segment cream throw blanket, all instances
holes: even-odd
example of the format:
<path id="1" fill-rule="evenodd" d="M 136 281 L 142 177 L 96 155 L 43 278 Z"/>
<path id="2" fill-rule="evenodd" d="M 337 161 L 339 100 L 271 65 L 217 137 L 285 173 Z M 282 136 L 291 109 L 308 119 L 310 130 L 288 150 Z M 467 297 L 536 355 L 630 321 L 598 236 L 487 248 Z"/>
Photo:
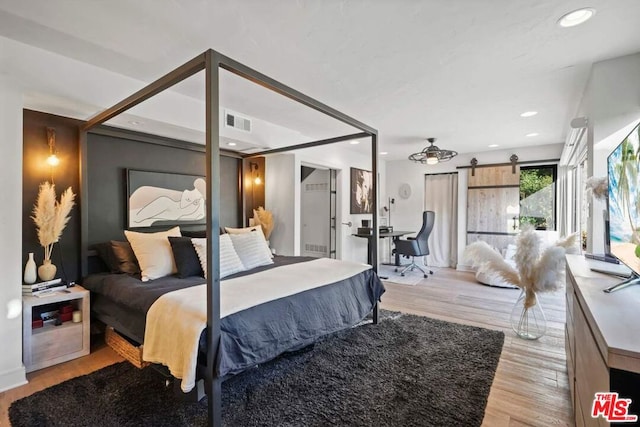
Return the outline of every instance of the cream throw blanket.
<path id="1" fill-rule="evenodd" d="M 189 392 L 195 385 L 195 376 L 199 339 L 207 323 L 206 284 L 174 291 L 163 295 L 153 303 L 147 314 L 143 351 L 143 360 L 167 366 L 174 377 L 182 379 L 181 388 L 184 392 Z M 221 318 L 260 304 L 347 279 L 371 268 L 369 265 L 347 261 L 322 258 L 316 260 L 288 265 L 237 278 L 221 281 L 220 286 L 220 294 Z"/>

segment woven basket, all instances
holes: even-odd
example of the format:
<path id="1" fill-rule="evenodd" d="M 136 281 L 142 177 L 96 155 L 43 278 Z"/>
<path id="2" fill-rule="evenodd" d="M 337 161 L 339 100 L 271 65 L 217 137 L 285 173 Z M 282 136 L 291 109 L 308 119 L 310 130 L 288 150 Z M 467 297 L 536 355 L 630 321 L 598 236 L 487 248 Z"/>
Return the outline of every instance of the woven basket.
<path id="1" fill-rule="evenodd" d="M 142 357 L 143 351 L 143 346 L 135 346 L 117 332 L 112 327 L 107 326 L 105 330 L 105 340 L 106 344 L 132 364 L 138 368 L 143 368 L 151 364 L 149 362 L 143 361 Z"/>

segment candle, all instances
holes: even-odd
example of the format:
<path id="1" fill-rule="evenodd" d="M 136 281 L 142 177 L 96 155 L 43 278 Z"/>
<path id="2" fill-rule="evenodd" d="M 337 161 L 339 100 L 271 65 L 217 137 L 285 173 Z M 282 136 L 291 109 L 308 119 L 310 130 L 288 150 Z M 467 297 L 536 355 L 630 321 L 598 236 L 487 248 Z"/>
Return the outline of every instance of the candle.
<path id="1" fill-rule="evenodd" d="M 82 321 L 82 312 L 79 310 L 75 310 L 77 311 L 73 311 L 72 319 L 73 323 L 78 323 Z"/>

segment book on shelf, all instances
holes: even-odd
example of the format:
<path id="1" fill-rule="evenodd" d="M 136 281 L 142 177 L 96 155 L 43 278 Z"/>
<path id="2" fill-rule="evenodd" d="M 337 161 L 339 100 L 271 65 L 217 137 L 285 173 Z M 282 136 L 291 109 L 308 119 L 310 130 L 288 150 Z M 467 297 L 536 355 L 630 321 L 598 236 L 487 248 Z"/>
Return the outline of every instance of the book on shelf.
<path id="1" fill-rule="evenodd" d="M 62 283 L 62 279 L 61 278 L 58 278 L 47 281 L 39 282 L 31 284 L 23 284 L 22 286 L 23 290 L 28 289 L 41 289 L 45 288 Z"/>
<path id="2" fill-rule="evenodd" d="M 38 288 L 28 289 L 30 288 L 23 288 L 22 291 L 23 294 L 31 294 L 34 292 L 36 292 L 48 290 L 54 288 L 63 287 L 67 287 L 66 283 L 62 282 L 61 283 L 55 284 L 50 285 Z"/>
<path id="3" fill-rule="evenodd" d="M 34 290 L 23 290 L 23 295 L 30 296 L 41 296 L 55 292 L 65 290 L 68 288 L 65 284 L 60 284 L 58 285 L 54 285 L 50 287 L 44 289 Z"/>

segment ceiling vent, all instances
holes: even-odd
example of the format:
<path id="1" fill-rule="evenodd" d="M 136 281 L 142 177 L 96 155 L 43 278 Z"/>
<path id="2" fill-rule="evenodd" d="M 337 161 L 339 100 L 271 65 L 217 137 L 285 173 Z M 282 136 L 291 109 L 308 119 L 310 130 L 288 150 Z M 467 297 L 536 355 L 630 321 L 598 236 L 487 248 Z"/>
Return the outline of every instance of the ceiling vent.
<path id="1" fill-rule="evenodd" d="M 251 119 L 239 115 L 228 111 L 225 111 L 225 123 L 226 127 L 230 127 L 241 131 L 251 133 Z"/>

